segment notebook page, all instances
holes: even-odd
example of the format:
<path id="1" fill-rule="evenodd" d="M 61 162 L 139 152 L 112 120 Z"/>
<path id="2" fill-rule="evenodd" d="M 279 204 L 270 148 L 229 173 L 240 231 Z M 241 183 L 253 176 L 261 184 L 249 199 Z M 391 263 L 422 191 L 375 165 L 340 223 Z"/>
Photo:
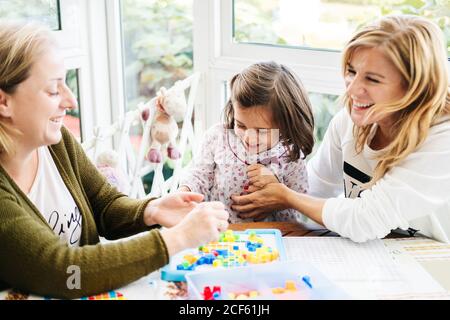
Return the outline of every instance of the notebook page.
<path id="1" fill-rule="evenodd" d="M 312 264 L 343 289 L 354 299 L 436 299 L 444 299 L 449 297 L 448 292 L 443 289 L 420 264 L 403 252 L 401 260 L 398 253 L 395 260 L 382 240 L 377 239 L 363 243 L 355 243 L 348 239 L 336 237 L 284 237 L 283 239 L 288 259 L 304 260 Z"/>

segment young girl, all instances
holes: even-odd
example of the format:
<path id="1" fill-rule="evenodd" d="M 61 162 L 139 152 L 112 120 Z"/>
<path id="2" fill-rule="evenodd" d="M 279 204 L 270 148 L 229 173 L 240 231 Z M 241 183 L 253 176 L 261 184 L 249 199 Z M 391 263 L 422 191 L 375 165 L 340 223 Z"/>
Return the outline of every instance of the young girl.
<path id="1" fill-rule="evenodd" d="M 231 96 L 225 107 L 225 123 L 215 125 L 207 131 L 200 152 L 194 159 L 190 167 L 181 179 L 179 191 L 194 191 L 204 194 L 206 199 L 220 201 L 225 205 L 230 214 L 230 223 L 251 221 L 254 219 L 241 219 L 232 209 L 231 195 L 254 192 L 268 182 L 282 182 L 298 192 L 306 193 L 308 185 L 304 158 L 311 153 L 313 146 L 313 116 L 309 99 L 299 79 L 285 66 L 272 62 L 265 62 L 252 65 L 233 77 L 230 84 Z M 274 213 L 268 216 L 259 216 L 255 220 L 307 221 L 298 211 L 289 209 Z"/>

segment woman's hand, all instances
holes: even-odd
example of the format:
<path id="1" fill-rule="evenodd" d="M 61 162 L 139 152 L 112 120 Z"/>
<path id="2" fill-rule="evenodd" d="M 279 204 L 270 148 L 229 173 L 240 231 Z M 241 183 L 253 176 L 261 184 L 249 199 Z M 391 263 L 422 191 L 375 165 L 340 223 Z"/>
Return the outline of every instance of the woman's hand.
<path id="1" fill-rule="evenodd" d="M 279 181 L 272 171 L 263 165 L 259 164 L 253 164 L 247 167 L 247 175 L 249 179 L 249 187 L 247 191 L 251 193 L 264 188 L 267 185 L 271 183 L 278 183 Z"/>
<path id="2" fill-rule="evenodd" d="M 167 249 L 170 256 L 178 252 L 187 248 L 193 248 L 205 244 L 209 242 L 218 240 L 220 232 L 224 232 L 228 227 L 228 221 L 229 215 L 224 206 L 221 202 L 204 202 L 199 204 L 195 204 L 195 208 L 190 212 L 186 216 L 179 224 L 172 228 L 164 229 L 160 231 L 163 238 L 166 244 Z"/>
<path id="3" fill-rule="evenodd" d="M 156 224 L 166 227 L 171 227 L 179 223 L 188 213 L 194 209 L 197 203 L 203 201 L 204 197 L 202 194 L 187 192 L 179 192 L 171 194 L 149 202 L 144 212 L 144 223 L 149 226 Z"/>
<path id="4" fill-rule="evenodd" d="M 238 195 L 232 195 L 232 200 L 233 202 L 232 209 L 239 212 L 238 216 L 243 219 L 252 218 L 255 220 L 261 220 L 274 211 L 282 210 L 290 207 L 288 200 L 288 196 L 291 190 L 283 184 L 279 183 L 271 183 L 266 185 L 263 189 L 257 190 L 247 195 L 240 196 Z"/>

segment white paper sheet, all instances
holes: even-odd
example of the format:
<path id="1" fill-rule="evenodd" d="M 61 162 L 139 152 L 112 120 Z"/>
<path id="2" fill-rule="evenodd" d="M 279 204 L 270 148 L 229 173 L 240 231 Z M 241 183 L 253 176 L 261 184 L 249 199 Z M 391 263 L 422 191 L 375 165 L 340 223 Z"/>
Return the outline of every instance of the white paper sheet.
<path id="1" fill-rule="evenodd" d="M 450 261 L 450 244 L 442 243 L 431 239 L 419 237 L 410 238 L 388 239 L 383 241 L 395 254 L 396 250 L 404 252 L 412 256 L 415 260 L 419 262 L 426 261 Z"/>
<path id="2" fill-rule="evenodd" d="M 287 255 L 289 259 L 300 259 L 311 263 L 315 266 L 333 281 L 339 285 L 355 299 L 411 299 L 415 298 L 424 299 L 438 296 L 442 299 L 450 296 L 413 258 L 406 253 L 402 252 L 397 252 L 397 259 L 393 258 L 392 253 L 387 249 L 382 240 L 375 240 L 362 243 L 356 243 L 344 238 L 334 237 L 283 237 Z"/>

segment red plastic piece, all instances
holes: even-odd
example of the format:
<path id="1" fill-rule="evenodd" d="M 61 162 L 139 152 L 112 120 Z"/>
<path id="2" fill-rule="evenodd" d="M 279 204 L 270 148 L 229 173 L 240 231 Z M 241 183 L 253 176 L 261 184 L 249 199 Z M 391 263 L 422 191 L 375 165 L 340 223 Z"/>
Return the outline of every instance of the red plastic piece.
<path id="1" fill-rule="evenodd" d="M 205 286 L 203 292 L 204 300 L 213 300 L 213 292 L 212 294 L 211 290 L 209 286 Z"/>

